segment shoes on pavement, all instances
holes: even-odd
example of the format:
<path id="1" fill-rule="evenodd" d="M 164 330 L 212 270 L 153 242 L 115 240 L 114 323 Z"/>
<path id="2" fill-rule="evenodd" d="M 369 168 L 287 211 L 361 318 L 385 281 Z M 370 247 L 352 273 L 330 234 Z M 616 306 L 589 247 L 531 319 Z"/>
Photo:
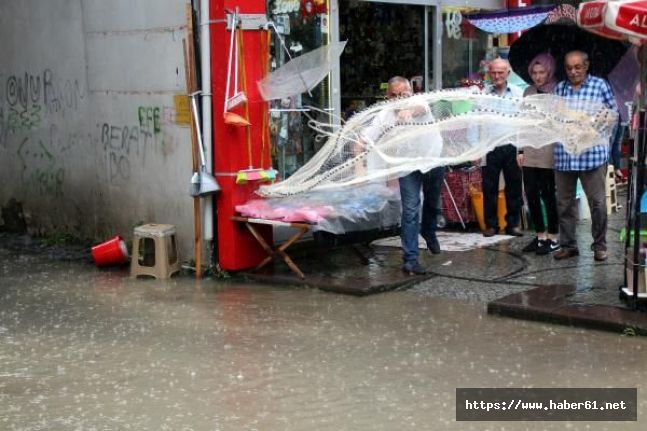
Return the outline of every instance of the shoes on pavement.
<path id="1" fill-rule="evenodd" d="M 427 272 L 426 268 L 425 268 L 417 262 L 407 262 L 401 268 L 404 273 L 410 275 L 423 275 L 427 273 Z"/>
<path id="2" fill-rule="evenodd" d="M 493 228 L 488 228 L 483 232 L 483 236 L 486 237 L 492 237 L 496 235 L 497 233 L 497 229 Z"/>
<path id="3" fill-rule="evenodd" d="M 604 261 L 608 259 L 608 255 L 607 251 L 603 250 L 595 250 L 594 253 L 594 260 L 597 261 Z"/>
<path id="4" fill-rule="evenodd" d="M 505 232 L 508 235 L 519 237 L 523 236 L 523 234 L 522 230 L 518 227 L 506 227 Z"/>
<path id="5" fill-rule="evenodd" d="M 538 255 L 545 255 L 551 253 L 556 252 L 561 249 L 561 247 L 559 243 L 555 241 L 547 239 L 548 240 L 541 241 L 539 246 L 536 251 L 537 256 Z"/>
<path id="6" fill-rule="evenodd" d="M 522 252 L 536 252 L 539 247 L 545 242 L 541 240 L 540 240 L 536 237 L 534 237 L 531 242 L 526 245 L 522 250 Z"/>
<path id="7" fill-rule="evenodd" d="M 560 260 L 569 258 L 574 257 L 579 255 L 579 250 L 575 248 L 560 248 L 562 249 L 556 252 L 555 252 L 553 256 L 555 260 Z"/>
<path id="8" fill-rule="evenodd" d="M 432 238 L 426 241 L 427 247 L 429 251 L 433 254 L 440 254 L 441 250 L 440 245 L 436 236 L 434 235 Z"/>

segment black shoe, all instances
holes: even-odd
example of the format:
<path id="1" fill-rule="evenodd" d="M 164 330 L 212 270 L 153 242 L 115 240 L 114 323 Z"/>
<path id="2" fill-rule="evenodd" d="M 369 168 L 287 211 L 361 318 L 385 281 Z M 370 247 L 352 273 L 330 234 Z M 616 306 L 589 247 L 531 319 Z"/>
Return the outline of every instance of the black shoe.
<path id="1" fill-rule="evenodd" d="M 427 273 L 427 272 L 426 268 L 425 268 L 417 262 L 412 262 L 414 263 L 405 263 L 401 268 L 404 273 L 410 275 L 423 275 Z"/>
<path id="2" fill-rule="evenodd" d="M 483 232 L 483 236 L 486 237 L 492 237 L 496 235 L 497 233 L 497 229 L 493 228 L 488 228 Z"/>
<path id="3" fill-rule="evenodd" d="M 533 238 L 531 242 L 526 245 L 522 250 L 522 252 L 535 252 L 542 246 L 545 241 L 540 240 L 536 237 L 534 238 Z"/>
<path id="4" fill-rule="evenodd" d="M 508 235 L 512 236 L 519 237 L 523 236 L 523 233 L 519 227 L 506 227 L 505 232 Z"/>
<path id="5" fill-rule="evenodd" d="M 550 240 L 546 239 L 548 240 L 540 241 L 541 245 L 537 248 L 536 253 L 538 255 L 544 255 L 555 252 L 561 249 L 561 247 L 559 243 L 555 241 Z"/>
<path id="6" fill-rule="evenodd" d="M 427 247 L 429 251 L 433 254 L 440 254 L 441 250 L 440 245 L 436 236 L 434 235 L 430 240 L 426 241 Z"/>

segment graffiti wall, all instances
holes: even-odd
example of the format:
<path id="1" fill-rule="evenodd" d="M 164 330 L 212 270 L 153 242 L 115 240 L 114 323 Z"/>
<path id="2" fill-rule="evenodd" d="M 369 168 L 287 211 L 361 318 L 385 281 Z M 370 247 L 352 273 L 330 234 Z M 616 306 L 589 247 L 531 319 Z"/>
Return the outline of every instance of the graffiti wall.
<path id="1" fill-rule="evenodd" d="M 67 231 L 82 236 L 99 239 L 117 234 L 130 237 L 134 225 L 143 222 L 171 223 L 178 226 L 181 251 L 190 249 L 192 210 L 188 189 L 191 172 L 191 153 L 189 129 L 184 121 L 178 121 L 174 99 L 185 92 L 182 40 L 186 35 L 184 0 L 139 0 L 135 9 L 132 2 L 88 0 L 24 0 L 19 2 L 0 2 L 0 100 L 0 207 L 11 199 L 21 202 L 28 227 L 32 232 Z"/>

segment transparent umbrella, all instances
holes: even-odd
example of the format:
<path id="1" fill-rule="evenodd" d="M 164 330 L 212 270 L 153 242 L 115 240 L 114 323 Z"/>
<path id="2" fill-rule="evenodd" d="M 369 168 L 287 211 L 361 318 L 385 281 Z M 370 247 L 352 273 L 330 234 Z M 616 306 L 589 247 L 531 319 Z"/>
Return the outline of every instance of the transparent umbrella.
<path id="1" fill-rule="evenodd" d="M 346 41 L 341 42 L 334 42 L 328 45 L 323 46 L 291 60 L 268 75 L 257 83 L 261 95 L 265 101 L 285 98 L 303 93 L 308 92 L 312 89 L 327 76 L 330 71 L 333 60 L 339 57 L 343 51 Z"/>

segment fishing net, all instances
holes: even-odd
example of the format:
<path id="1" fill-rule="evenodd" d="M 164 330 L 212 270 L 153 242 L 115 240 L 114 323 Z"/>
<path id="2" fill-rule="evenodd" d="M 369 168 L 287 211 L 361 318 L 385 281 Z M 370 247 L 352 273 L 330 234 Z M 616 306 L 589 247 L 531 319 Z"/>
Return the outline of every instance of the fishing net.
<path id="1" fill-rule="evenodd" d="M 618 113 L 597 102 L 582 100 L 570 100 L 547 94 L 508 99 L 467 90 L 455 90 L 419 94 L 408 98 L 392 100 L 376 104 L 350 118 L 341 128 L 326 131 L 322 124 L 313 125 L 328 135 L 327 141 L 309 162 L 287 179 L 272 185 L 261 186 L 257 194 L 266 197 L 283 197 L 315 192 L 342 192 L 351 187 L 374 183 L 383 184 L 389 179 L 400 177 L 417 170 L 424 172 L 439 166 L 455 165 L 479 159 L 497 146 L 512 144 L 517 147 L 540 147 L 561 141 L 568 153 L 578 154 L 596 145 L 608 145 L 610 135 L 617 121 Z"/>

